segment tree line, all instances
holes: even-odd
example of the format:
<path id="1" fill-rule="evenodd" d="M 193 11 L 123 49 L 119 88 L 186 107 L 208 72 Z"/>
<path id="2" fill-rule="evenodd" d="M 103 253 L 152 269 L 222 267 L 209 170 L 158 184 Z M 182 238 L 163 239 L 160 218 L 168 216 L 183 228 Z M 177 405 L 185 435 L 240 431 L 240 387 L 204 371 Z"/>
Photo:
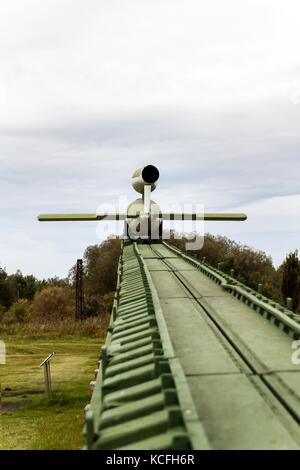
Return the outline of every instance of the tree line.
<path id="1" fill-rule="evenodd" d="M 65 278 L 56 277 L 42 280 L 37 279 L 34 275 L 24 275 L 18 270 L 15 274 L 9 275 L 4 268 L 0 268 L 0 323 L 23 323 L 32 322 L 41 324 L 75 318 L 75 289 L 76 263 L 70 270 L 69 275 Z M 111 310 L 117 278 L 117 268 L 121 247 L 121 240 L 109 238 L 99 245 L 89 246 L 85 251 L 83 259 L 84 269 L 84 308 L 85 318 L 104 316 L 108 316 Z"/>
<path id="2" fill-rule="evenodd" d="M 266 296 L 287 307 L 287 298 L 291 299 L 292 308 L 294 312 L 300 313 L 299 305 L 300 291 L 300 263 L 297 250 L 288 254 L 280 266 L 276 269 L 273 264 L 272 258 L 263 251 L 238 243 L 224 236 L 217 236 L 207 233 L 205 235 L 203 247 L 199 250 L 195 250 L 187 252 L 189 255 L 194 257 L 198 260 L 202 260 L 228 274 L 233 272 L 235 277 L 241 282 L 251 288 L 258 290 L 258 285 L 262 284 L 262 293 Z M 170 243 L 185 252 L 186 242 L 191 242 L 191 240 L 181 234 L 172 231 Z"/>
<path id="3" fill-rule="evenodd" d="M 291 298 L 289 305 L 295 312 L 300 313 L 299 305 L 300 291 L 300 264 L 297 251 L 289 253 L 279 268 L 275 268 L 270 257 L 265 253 L 248 246 L 240 244 L 225 237 L 206 234 L 203 249 L 187 253 L 199 260 L 204 260 L 209 264 L 227 273 L 234 271 L 234 275 L 237 279 L 253 289 L 258 289 L 258 284 L 262 284 L 262 293 L 283 305 L 287 303 L 286 299 Z M 32 322 L 41 323 L 54 322 L 75 318 L 75 292 L 76 264 L 71 268 L 67 278 L 56 277 L 44 280 L 39 280 L 33 275 L 23 275 L 21 271 L 8 275 L 4 268 L 0 268 L 0 323 L 21 323 Z M 84 312 L 86 318 L 95 317 L 109 317 L 112 306 L 117 279 L 117 269 L 121 248 L 121 240 L 117 238 L 109 238 L 100 244 L 87 247 L 83 256 L 84 276 Z M 169 242 L 184 251 L 187 239 L 182 235 L 172 232 Z"/>

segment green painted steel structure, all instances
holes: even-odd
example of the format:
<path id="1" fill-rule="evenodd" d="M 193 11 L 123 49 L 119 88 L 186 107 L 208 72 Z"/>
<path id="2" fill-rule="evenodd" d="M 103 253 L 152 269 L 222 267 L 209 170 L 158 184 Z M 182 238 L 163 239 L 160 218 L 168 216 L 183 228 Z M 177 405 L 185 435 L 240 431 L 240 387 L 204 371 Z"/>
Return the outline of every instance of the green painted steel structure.
<path id="1" fill-rule="evenodd" d="M 300 338 L 300 325 L 291 312 L 219 270 L 197 261 L 164 242 L 142 244 L 126 241 L 123 245 L 118 271 L 118 283 L 106 343 L 102 349 L 99 369 L 89 410 L 86 416 L 86 429 L 87 449 L 300 449 L 300 365 L 292 363 L 293 343 Z"/>

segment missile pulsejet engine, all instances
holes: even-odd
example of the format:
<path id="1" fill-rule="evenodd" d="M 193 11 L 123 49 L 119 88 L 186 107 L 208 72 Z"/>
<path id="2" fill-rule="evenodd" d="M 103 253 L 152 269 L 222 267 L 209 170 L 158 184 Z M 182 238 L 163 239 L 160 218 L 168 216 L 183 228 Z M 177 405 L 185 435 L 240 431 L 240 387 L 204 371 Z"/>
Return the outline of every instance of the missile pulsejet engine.
<path id="1" fill-rule="evenodd" d="M 144 240 L 151 240 L 160 238 L 162 235 L 162 214 L 160 208 L 155 202 L 151 200 L 151 192 L 155 190 L 159 176 L 159 171 L 154 165 L 148 165 L 135 171 L 132 176 L 132 186 L 138 193 L 142 194 L 142 198 L 138 198 L 129 205 L 127 209 L 127 217 L 125 221 L 124 233 L 129 238 L 135 240 L 141 239 Z"/>
<path id="2" fill-rule="evenodd" d="M 159 171 L 154 165 L 148 165 L 135 171 L 132 176 L 132 187 L 143 196 L 130 203 L 125 214 L 117 213 L 75 214 L 42 214 L 38 216 L 38 221 L 90 221 L 113 220 L 124 220 L 124 236 L 134 240 L 154 240 L 162 237 L 163 224 L 163 220 L 196 220 L 219 221 L 243 221 L 247 219 L 246 215 L 242 213 L 204 213 L 200 214 L 196 213 L 162 213 L 159 207 L 151 198 L 151 192 L 155 190 L 159 176 Z"/>

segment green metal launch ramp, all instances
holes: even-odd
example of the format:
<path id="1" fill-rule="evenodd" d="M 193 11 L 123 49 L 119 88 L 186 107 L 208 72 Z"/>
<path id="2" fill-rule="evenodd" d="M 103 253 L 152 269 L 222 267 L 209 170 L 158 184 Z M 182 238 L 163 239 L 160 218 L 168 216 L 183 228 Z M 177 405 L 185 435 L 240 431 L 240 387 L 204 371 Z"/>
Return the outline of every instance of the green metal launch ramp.
<path id="1" fill-rule="evenodd" d="M 300 337 L 300 324 L 293 319 L 291 312 L 221 272 L 184 254 L 163 242 L 143 244 L 127 241 L 123 245 L 118 274 L 118 282 L 107 339 L 101 353 L 101 359 L 94 391 L 86 420 L 87 449 L 300 449 L 300 366 L 292 363 L 292 342 Z"/>
<path id="2" fill-rule="evenodd" d="M 199 262 L 162 241 L 163 220 L 216 220 L 236 223 L 247 220 L 246 214 L 240 213 L 173 212 L 163 213 L 151 197 L 159 177 L 159 170 L 151 164 L 135 171 L 132 176 L 132 186 L 142 197 L 131 202 L 124 213 L 70 214 L 40 214 L 38 221 L 84 221 L 123 220 L 125 237 L 118 269 L 118 281 L 107 339 L 100 356 L 97 379 L 91 383 L 93 394 L 89 409 L 86 414 L 86 449 L 300 449 L 300 325 L 293 313 L 220 271 L 204 263 Z"/>
<path id="3" fill-rule="evenodd" d="M 135 244 L 129 242 L 124 245 L 119 267 L 118 283 L 107 340 L 101 354 L 102 359 L 87 421 L 87 436 L 88 448 L 105 449 L 164 449 L 209 448 L 206 437 L 200 422 L 180 363 L 175 356 L 158 298 L 148 272 Z"/>

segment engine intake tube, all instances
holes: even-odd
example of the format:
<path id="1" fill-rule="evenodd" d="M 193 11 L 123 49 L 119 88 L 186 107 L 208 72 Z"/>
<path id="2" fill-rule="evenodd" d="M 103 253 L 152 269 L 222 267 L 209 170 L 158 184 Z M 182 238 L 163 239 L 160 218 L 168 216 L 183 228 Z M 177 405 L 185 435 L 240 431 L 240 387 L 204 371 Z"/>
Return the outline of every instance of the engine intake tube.
<path id="1" fill-rule="evenodd" d="M 159 178 L 159 171 L 155 166 L 151 165 L 147 165 L 146 167 L 140 168 L 133 173 L 132 178 L 132 185 L 135 190 L 139 193 L 143 194 L 145 185 L 151 185 L 151 191 L 152 191 L 156 188 L 156 184 Z"/>

